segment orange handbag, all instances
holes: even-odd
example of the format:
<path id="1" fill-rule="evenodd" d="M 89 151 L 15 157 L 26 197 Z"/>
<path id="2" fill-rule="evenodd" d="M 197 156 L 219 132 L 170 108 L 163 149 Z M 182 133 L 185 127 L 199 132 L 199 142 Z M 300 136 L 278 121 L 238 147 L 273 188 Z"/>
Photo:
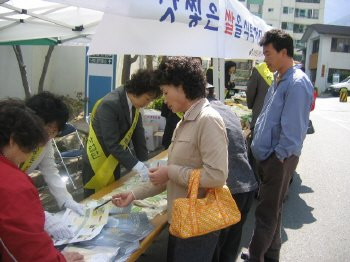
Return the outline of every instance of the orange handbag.
<path id="1" fill-rule="evenodd" d="M 240 212 L 229 190 L 226 186 L 218 188 L 208 188 L 205 198 L 197 199 L 200 176 L 200 170 L 197 169 L 192 172 L 189 183 L 188 192 L 188 198 L 179 198 L 173 201 L 172 222 L 170 226 L 169 231 L 172 235 L 181 238 L 188 238 L 203 235 L 229 226 L 238 223 L 241 218 Z"/>

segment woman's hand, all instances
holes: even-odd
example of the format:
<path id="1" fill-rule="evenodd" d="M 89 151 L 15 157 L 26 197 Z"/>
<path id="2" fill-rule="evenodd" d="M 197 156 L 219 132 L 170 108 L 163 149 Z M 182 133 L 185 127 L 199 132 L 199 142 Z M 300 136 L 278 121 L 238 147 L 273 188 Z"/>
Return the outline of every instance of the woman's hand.
<path id="1" fill-rule="evenodd" d="M 151 183 L 155 186 L 159 186 L 165 184 L 169 180 L 168 175 L 168 167 L 166 166 L 160 166 L 158 167 L 149 169 L 149 178 Z"/>
<path id="2" fill-rule="evenodd" d="M 123 192 L 112 196 L 112 203 L 117 206 L 120 207 L 125 207 L 129 205 L 135 198 L 132 192 Z"/>

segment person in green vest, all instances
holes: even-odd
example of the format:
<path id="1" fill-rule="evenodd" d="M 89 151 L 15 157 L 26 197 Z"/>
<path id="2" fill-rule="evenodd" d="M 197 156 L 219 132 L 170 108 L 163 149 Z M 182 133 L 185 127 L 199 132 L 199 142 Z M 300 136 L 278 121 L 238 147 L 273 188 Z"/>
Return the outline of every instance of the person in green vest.
<path id="1" fill-rule="evenodd" d="M 89 128 L 89 134 L 86 146 L 83 155 L 83 172 L 84 196 L 87 197 L 121 177 L 120 164 L 129 170 L 137 172 L 144 180 L 148 180 L 148 169 L 142 161 L 148 160 L 148 152 L 146 146 L 146 142 L 142 120 L 139 110 L 147 105 L 153 100 L 160 96 L 161 92 L 159 87 L 152 84 L 152 80 L 153 72 L 146 69 L 139 69 L 136 73 L 132 75 L 130 80 L 126 82 L 124 86 L 119 87 L 108 94 L 96 103 L 91 114 Z M 133 151 L 129 149 L 132 141 Z"/>

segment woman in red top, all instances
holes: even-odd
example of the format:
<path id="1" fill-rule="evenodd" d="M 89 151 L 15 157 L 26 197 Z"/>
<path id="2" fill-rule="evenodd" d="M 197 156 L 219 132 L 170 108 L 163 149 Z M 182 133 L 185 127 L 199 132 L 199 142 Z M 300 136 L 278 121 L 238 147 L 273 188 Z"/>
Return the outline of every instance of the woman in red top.
<path id="1" fill-rule="evenodd" d="M 83 261 L 83 256 L 77 253 L 61 253 L 56 250 L 50 237 L 44 230 L 44 211 L 40 201 L 38 193 L 30 178 L 17 167 L 26 160 L 33 150 L 47 142 L 47 136 L 44 130 L 43 124 L 39 118 L 19 100 L 7 99 L 0 102 L 0 204 L 1 208 L 0 217 L 0 261 Z"/>

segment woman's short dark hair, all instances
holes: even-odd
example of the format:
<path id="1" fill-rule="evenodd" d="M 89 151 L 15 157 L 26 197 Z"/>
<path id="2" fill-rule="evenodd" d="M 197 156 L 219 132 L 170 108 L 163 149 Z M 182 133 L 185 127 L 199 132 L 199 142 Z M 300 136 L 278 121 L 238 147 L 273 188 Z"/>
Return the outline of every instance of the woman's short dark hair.
<path id="1" fill-rule="evenodd" d="M 40 117 L 41 117 L 45 124 L 51 123 L 55 122 L 57 125 L 59 130 L 57 131 L 61 131 L 64 129 L 65 125 L 69 118 L 69 110 L 66 104 L 62 100 L 62 99 L 55 95 L 49 92 L 45 91 L 33 96 L 26 100 L 26 105 L 30 108 Z"/>
<path id="2" fill-rule="evenodd" d="M 161 62 L 157 70 L 155 70 L 155 81 L 158 86 L 163 85 L 174 85 L 176 88 L 182 86 L 184 92 L 187 99 L 192 100 L 205 97 L 206 79 L 202 68 L 200 64 L 191 57 L 168 57 Z"/>
<path id="3" fill-rule="evenodd" d="M 153 70 L 143 69 L 139 69 L 136 73 L 132 74 L 131 79 L 127 81 L 126 82 L 124 86 L 127 93 L 130 93 L 136 95 L 134 96 L 139 96 L 145 94 L 149 94 L 155 97 L 156 98 L 160 96 L 161 95 L 161 91 L 159 87 L 159 86 L 154 85 L 152 80 L 153 78 Z"/>
<path id="4" fill-rule="evenodd" d="M 230 76 L 229 72 L 230 68 L 234 67 L 235 68 L 237 67 L 235 62 L 231 61 L 225 61 L 225 88 L 228 84 L 229 81 L 230 83 Z"/>
<path id="5" fill-rule="evenodd" d="M 271 43 L 274 48 L 277 52 L 279 52 L 283 49 L 287 49 L 287 54 L 289 57 L 293 57 L 294 53 L 293 38 L 282 30 L 280 29 L 272 29 L 268 31 L 267 31 L 259 42 L 260 46 L 265 46 L 270 44 Z"/>
<path id="6" fill-rule="evenodd" d="M 27 153 L 32 151 L 38 147 L 46 143 L 48 139 L 46 131 L 44 129 L 44 124 L 41 118 L 36 115 L 30 108 L 26 107 L 23 101 L 15 99 L 0 100 L 0 149 L 9 144 L 10 138 L 20 147 L 20 149 Z"/>
<path id="7" fill-rule="evenodd" d="M 229 75 L 227 74 L 229 74 L 229 69 L 233 67 L 236 68 L 236 63 L 232 61 L 226 61 L 225 64 L 225 74 Z"/>

